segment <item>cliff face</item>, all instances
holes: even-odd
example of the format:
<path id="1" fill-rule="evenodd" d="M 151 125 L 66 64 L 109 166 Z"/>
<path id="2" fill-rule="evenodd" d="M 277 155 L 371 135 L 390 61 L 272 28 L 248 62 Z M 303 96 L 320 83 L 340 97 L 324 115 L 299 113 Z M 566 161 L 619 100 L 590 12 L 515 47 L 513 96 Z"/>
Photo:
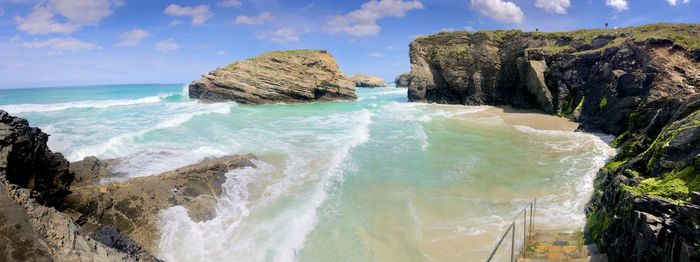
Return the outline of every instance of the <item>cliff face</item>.
<path id="1" fill-rule="evenodd" d="M 320 50 L 292 50 L 265 53 L 258 57 L 234 63 L 226 67 L 217 69 L 206 74 L 199 80 L 192 82 L 189 86 L 189 94 L 191 98 L 207 102 L 234 101 L 241 104 L 291 103 L 300 103 L 322 101 L 347 100 L 353 100 L 357 98 L 354 91 L 355 83 L 341 72 L 334 58 L 328 52 Z"/>
<path id="2" fill-rule="evenodd" d="M 596 190 L 588 209 L 589 222 L 586 231 L 590 241 L 597 242 L 613 260 L 648 259 L 654 260 L 699 259 L 700 240 L 698 214 L 700 207 L 693 197 L 700 188 L 700 151 L 698 110 L 700 106 L 700 25 L 656 24 L 639 27 L 610 30 L 586 30 L 558 33 L 527 33 L 518 31 L 456 32 L 417 38 L 410 46 L 411 71 L 409 93 L 409 101 L 472 105 L 511 105 L 517 108 L 539 108 L 551 114 L 570 117 L 580 122 L 584 130 L 601 131 L 617 135 L 613 145 L 622 149 L 611 163 L 599 172 L 595 185 Z"/>

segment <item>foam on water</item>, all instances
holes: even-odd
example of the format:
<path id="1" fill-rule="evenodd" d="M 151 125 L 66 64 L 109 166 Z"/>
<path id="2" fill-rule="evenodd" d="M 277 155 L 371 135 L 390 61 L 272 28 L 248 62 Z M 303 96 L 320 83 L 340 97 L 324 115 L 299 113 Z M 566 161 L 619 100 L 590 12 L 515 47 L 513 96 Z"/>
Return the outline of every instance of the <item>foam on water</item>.
<path id="1" fill-rule="evenodd" d="M 342 183 L 343 165 L 351 149 L 369 141 L 370 137 L 369 128 L 372 123 L 372 114 L 365 109 L 351 114 L 342 114 L 328 118 L 318 119 L 317 125 L 338 125 L 346 131 L 341 134 L 318 137 L 325 150 L 311 152 L 311 157 L 297 157 L 296 154 L 306 154 L 304 148 L 293 148 L 287 165 L 282 168 L 282 175 L 279 179 L 269 177 L 280 169 L 264 162 L 256 162 L 258 168 L 233 171 L 227 175 L 228 179 L 224 186 L 225 191 L 219 202 L 216 217 L 212 220 L 200 223 L 193 223 L 182 207 L 174 207 L 162 212 L 162 236 L 160 248 L 163 258 L 169 261 L 221 261 L 234 257 L 249 261 L 271 260 L 276 261 L 292 261 L 303 246 L 307 235 L 313 230 L 318 220 L 318 209 L 333 191 L 333 183 Z M 250 199 L 249 186 L 253 182 L 264 188 L 260 197 L 254 201 Z M 271 212 L 270 208 L 280 213 L 274 217 L 258 218 L 248 218 L 252 214 Z M 281 204 L 284 208 L 279 210 Z"/>
<path id="2" fill-rule="evenodd" d="M 89 145 L 82 148 L 78 149 L 67 155 L 67 158 L 71 161 L 75 161 L 80 160 L 88 156 L 94 156 L 112 158 L 131 154 L 135 153 L 134 150 L 139 148 L 137 140 L 150 132 L 165 129 L 175 128 L 188 122 L 197 116 L 209 114 L 229 114 L 232 106 L 230 103 L 206 104 L 198 104 L 195 102 L 188 102 L 169 106 L 173 109 L 167 110 L 174 114 L 166 117 L 158 122 L 153 126 L 144 128 L 139 130 L 118 135 L 110 138 L 106 141 L 97 145 Z"/>
<path id="3" fill-rule="evenodd" d="M 202 222 L 191 221 L 184 207 L 173 207 L 161 212 L 161 238 L 158 256 L 168 261 L 248 261 L 389 260 L 482 261 L 515 215 L 531 197 L 538 197 L 538 221 L 560 229 L 573 230 L 584 223 L 583 207 L 591 194 L 595 173 L 614 152 L 606 143 L 610 138 L 583 133 L 538 130 L 521 126 L 511 126 L 502 119 L 482 113 L 490 107 L 453 106 L 413 103 L 406 103 L 406 89 L 357 89 L 359 101 L 294 105 L 237 106 L 233 103 L 207 104 L 189 100 L 187 84 L 155 87 L 109 87 L 93 96 L 89 89 L 51 90 L 53 100 L 9 99 L 0 90 L 0 107 L 23 117 L 50 134 L 49 146 L 74 161 L 93 154 L 103 159 L 116 158 L 118 162 L 111 170 L 119 174 L 102 182 L 121 181 L 134 177 L 153 175 L 200 161 L 204 158 L 246 153 L 257 154 L 256 167 L 229 171 L 217 204 L 215 219 Z M 124 90 L 138 94 L 120 95 Z M 75 97 L 75 101 L 65 101 L 66 96 Z"/>
<path id="4" fill-rule="evenodd" d="M 60 111 L 77 108 L 82 109 L 88 108 L 97 109 L 101 109 L 119 106 L 126 106 L 144 104 L 149 104 L 160 103 L 162 99 L 167 96 L 151 96 L 137 99 L 123 100 L 100 100 L 82 101 L 51 104 L 18 104 L 2 105 L 1 108 L 12 114 L 17 114 L 31 112 L 47 112 Z"/>

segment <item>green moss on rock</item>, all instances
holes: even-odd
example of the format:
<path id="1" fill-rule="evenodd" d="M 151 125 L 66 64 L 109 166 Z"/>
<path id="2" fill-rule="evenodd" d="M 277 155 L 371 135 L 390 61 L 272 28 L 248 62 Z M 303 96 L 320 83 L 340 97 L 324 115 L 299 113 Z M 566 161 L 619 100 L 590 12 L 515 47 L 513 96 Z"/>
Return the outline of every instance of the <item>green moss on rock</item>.
<path id="1" fill-rule="evenodd" d="M 624 132 L 624 133 L 618 136 L 611 142 L 610 146 L 616 148 L 624 141 L 627 136 L 628 136 L 629 132 Z"/>
<path id="2" fill-rule="evenodd" d="M 678 202 L 687 201 L 689 200 L 689 193 L 695 191 L 700 191 L 700 174 L 693 166 L 689 166 L 682 169 L 669 172 L 658 178 L 650 178 L 643 180 L 637 187 L 623 186 L 624 189 L 630 191 L 636 196 L 654 196 Z"/>

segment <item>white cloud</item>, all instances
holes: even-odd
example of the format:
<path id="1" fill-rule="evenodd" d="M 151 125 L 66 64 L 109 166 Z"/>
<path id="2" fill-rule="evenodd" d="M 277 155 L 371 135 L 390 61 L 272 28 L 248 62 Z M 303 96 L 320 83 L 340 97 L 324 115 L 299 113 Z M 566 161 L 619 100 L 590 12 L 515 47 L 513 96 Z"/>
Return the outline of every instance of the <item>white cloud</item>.
<path id="1" fill-rule="evenodd" d="M 507 1 L 501 0 L 471 0 L 471 7 L 476 10 L 482 15 L 487 16 L 493 19 L 501 22 L 510 23 L 522 23 L 524 19 L 524 14 L 520 8 L 515 3 Z"/>
<path id="2" fill-rule="evenodd" d="M 43 34 L 58 33 L 69 34 L 87 25 L 96 25 L 103 19 L 111 15 L 114 7 L 124 4 L 122 0 L 50 0 L 49 2 L 35 5 L 27 16 L 16 16 L 17 29 L 25 32 L 29 34 Z M 63 16 L 66 22 L 57 22 L 55 18 L 58 15 Z"/>
<path id="3" fill-rule="evenodd" d="M 547 12 L 550 12 L 560 14 L 566 14 L 567 10 L 570 6 L 572 1 L 568 0 L 536 0 L 535 6 L 543 9 Z"/>
<path id="4" fill-rule="evenodd" d="M 296 42 L 300 41 L 300 33 L 296 29 L 292 28 L 281 28 L 277 30 L 270 33 L 265 33 L 257 35 L 259 39 L 267 39 L 273 42 L 279 43 Z"/>
<path id="5" fill-rule="evenodd" d="M 220 50 L 216 52 L 217 55 L 222 56 L 227 54 L 227 52 L 223 50 Z"/>
<path id="6" fill-rule="evenodd" d="M 628 0 L 606 0 L 606 5 L 613 7 L 615 10 L 620 11 L 628 10 L 629 8 Z"/>
<path id="7" fill-rule="evenodd" d="M 264 12 L 256 16 L 247 16 L 243 15 L 237 16 L 234 22 L 234 24 L 255 25 L 261 25 L 274 20 L 275 19 L 273 15 L 269 12 Z"/>
<path id="8" fill-rule="evenodd" d="M 70 37 L 65 37 L 63 38 L 52 38 L 45 40 L 35 40 L 31 42 L 26 42 L 22 45 L 29 48 L 44 49 L 50 49 L 49 55 L 57 55 L 62 53 L 66 51 L 71 52 L 76 52 L 90 50 L 98 50 L 102 48 L 95 44 L 81 41 L 77 39 Z"/>
<path id="9" fill-rule="evenodd" d="M 332 33 L 340 33 L 352 36 L 371 36 L 379 34 L 381 28 L 376 22 L 385 17 L 403 17 L 409 11 L 415 9 L 422 9 L 423 6 L 421 2 L 414 0 L 409 1 L 397 0 L 374 0 L 362 4 L 360 9 L 351 12 L 345 15 L 337 16 L 333 17 L 327 24 L 328 30 Z"/>
<path id="10" fill-rule="evenodd" d="M 368 57 L 377 58 L 381 58 L 387 56 L 383 53 L 379 52 L 372 52 L 367 54 Z"/>
<path id="11" fill-rule="evenodd" d="M 122 47 L 127 47 L 136 46 L 141 43 L 141 41 L 150 36 L 150 33 L 142 29 L 138 28 L 137 28 L 130 31 L 125 32 L 121 34 L 120 35 L 120 40 L 119 42 L 115 44 L 115 46 Z"/>
<path id="12" fill-rule="evenodd" d="M 57 12 L 72 21 L 82 24 L 92 25 L 97 23 L 104 18 L 112 14 L 112 7 L 122 5 L 123 1 L 103 0 L 52 0 L 51 3 Z"/>
<path id="13" fill-rule="evenodd" d="M 218 6 L 220 7 L 229 8 L 233 8 L 240 7 L 242 3 L 240 0 L 221 0 L 223 1 L 219 1 Z"/>
<path id="14" fill-rule="evenodd" d="M 170 4 L 164 11 L 164 13 L 173 16 L 189 16 L 193 19 L 191 22 L 193 26 L 200 26 L 213 17 L 213 13 L 209 9 L 209 5 L 200 5 L 193 7 L 186 7 L 180 6 L 176 4 Z"/>
<path id="15" fill-rule="evenodd" d="M 675 6 L 678 2 L 678 0 L 667 0 L 667 1 L 670 5 Z M 683 0 L 682 3 L 685 4 L 689 3 L 691 1 L 689 0 Z"/>
<path id="16" fill-rule="evenodd" d="M 166 53 L 177 50 L 181 47 L 180 46 L 174 39 L 170 38 L 161 41 L 155 44 L 155 49 L 160 52 L 165 53 Z"/>

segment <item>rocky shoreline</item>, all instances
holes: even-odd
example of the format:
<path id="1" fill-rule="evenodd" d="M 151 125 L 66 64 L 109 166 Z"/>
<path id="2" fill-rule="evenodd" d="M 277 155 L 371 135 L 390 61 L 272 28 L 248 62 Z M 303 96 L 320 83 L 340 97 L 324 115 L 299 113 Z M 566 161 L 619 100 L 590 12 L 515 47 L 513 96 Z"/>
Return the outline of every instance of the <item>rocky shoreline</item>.
<path id="1" fill-rule="evenodd" d="M 210 159 L 158 175 L 132 179 L 128 181 L 100 184 L 100 179 L 112 176 L 109 166 L 114 160 L 102 160 L 92 157 L 73 163 L 68 163 L 62 155 L 49 150 L 46 144 L 48 136 L 39 129 L 30 127 L 26 120 L 11 116 L 6 112 L 0 110 L 0 208 L 0 251 L 2 261 L 160 261 L 153 255 L 157 251 L 159 212 L 173 206 L 184 206 L 194 221 L 204 221 L 215 217 L 216 200 L 222 191 L 222 185 L 226 180 L 226 173 L 234 169 L 254 167 L 255 155 L 236 155 Z"/>
<path id="2" fill-rule="evenodd" d="M 588 241 L 596 243 L 607 253 L 611 260 L 693 261 L 700 259 L 700 94 L 700 25 L 668 24 L 654 24 L 639 27 L 605 30 L 584 30 L 556 33 L 510 31 L 456 32 L 417 38 L 410 46 L 411 68 L 409 90 L 409 101 L 469 105 L 511 105 L 517 108 L 538 108 L 548 113 L 571 118 L 581 124 L 580 130 L 599 131 L 616 135 L 613 145 L 621 150 L 599 173 L 595 181 L 595 191 L 587 209 L 588 222 L 585 231 Z"/>

